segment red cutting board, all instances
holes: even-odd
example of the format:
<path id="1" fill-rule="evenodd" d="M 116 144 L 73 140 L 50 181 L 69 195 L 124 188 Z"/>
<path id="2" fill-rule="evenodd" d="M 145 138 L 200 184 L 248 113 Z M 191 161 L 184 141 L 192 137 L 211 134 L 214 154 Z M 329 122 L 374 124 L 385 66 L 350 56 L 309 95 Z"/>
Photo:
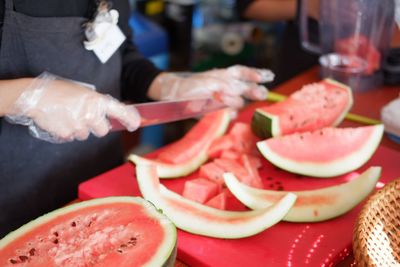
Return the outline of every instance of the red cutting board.
<path id="1" fill-rule="evenodd" d="M 179 230 L 178 235 L 178 258 L 192 267 L 201 266 L 228 266 L 232 267 L 273 266 L 330 266 L 340 261 L 350 253 L 353 227 L 357 216 L 362 205 L 360 204 L 350 212 L 338 218 L 323 222 L 315 223 L 292 223 L 282 222 L 252 237 L 234 240 L 215 239 L 192 234 Z M 127 163 L 119 167 L 83 183 L 79 187 L 79 199 L 84 200 L 108 196 L 127 195 L 136 196 L 140 195 L 134 172 L 134 165 Z M 260 171 L 265 186 L 269 188 L 276 188 L 281 185 L 287 190 L 300 190 L 318 188 L 340 183 L 346 180 L 346 176 L 327 179 L 305 177 L 288 173 L 273 166 L 265 160 Z M 372 158 L 358 171 L 360 172 L 371 166 L 382 166 L 382 175 L 380 182 L 386 183 L 400 176 L 398 165 L 400 161 L 400 152 L 384 147 L 379 147 Z M 196 177 L 197 173 L 184 178 L 168 180 L 162 180 L 162 183 L 172 190 L 180 193 L 186 180 Z M 251 113 L 243 111 L 237 120 L 248 121 Z M 240 207 L 238 202 L 233 201 L 231 207 Z"/>

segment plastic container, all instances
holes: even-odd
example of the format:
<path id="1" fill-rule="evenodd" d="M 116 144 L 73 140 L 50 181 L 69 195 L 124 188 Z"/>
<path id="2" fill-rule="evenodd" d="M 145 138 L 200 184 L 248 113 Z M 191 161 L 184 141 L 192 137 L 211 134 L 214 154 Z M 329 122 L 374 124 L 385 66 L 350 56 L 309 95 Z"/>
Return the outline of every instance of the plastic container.
<path id="1" fill-rule="evenodd" d="M 315 5 L 316 1 L 304 0 L 300 2 L 300 29 L 301 43 L 304 49 L 322 55 L 320 60 L 322 78 L 329 77 L 345 83 L 351 82 L 352 89 L 358 91 L 363 91 L 377 87 L 382 84 L 383 78 L 382 65 L 387 54 L 391 38 L 394 21 L 394 0 L 356 0 L 352 1 L 344 0 L 320 0 L 318 5 Z M 311 35 L 313 29 L 318 32 L 318 36 L 317 40 L 312 40 Z M 317 22 L 318 27 L 310 28 L 316 25 L 310 22 Z M 329 60 L 333 57 L 336 60 Z M 360 82 L 353 82 L 358 79 Z"/>

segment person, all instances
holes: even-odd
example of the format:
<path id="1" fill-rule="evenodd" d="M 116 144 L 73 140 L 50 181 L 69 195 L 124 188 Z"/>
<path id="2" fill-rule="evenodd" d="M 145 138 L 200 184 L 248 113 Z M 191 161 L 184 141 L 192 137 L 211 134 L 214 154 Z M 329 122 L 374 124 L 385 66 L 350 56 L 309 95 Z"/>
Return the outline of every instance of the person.
<path id="1" fill-rule="evenodd" d="M 298 23 L 299 5 L 299 0 L 236 0 L 236 12 L 239 18 L 245 20 L 254 20 L 271 23 L 284 22 L 285 24 L 283 32 L 279 37 L 278 43 L 275 54 L 277 59 L 268 67 L 275 73 L 276 78 L 269 86 L 272 88 L 302 72 L 318 64 L 318 56 L 305 51 L 301 46 Z M 317 23 L 311 21 L 312 26 L 311 37 L 314 40 L 317 36 Z M 313 5 L 310 9 L 312 15 L 317 16 L 316 14 L 318 9 L 314 6 L 318 5 L 318 1 L 312 1 Z"/>
<path id="2" fill-rule="evenodd" d="M 267 70 L 235 66 L 198 73 L 185 74 L 162 72 L 140 54 L 133 44 L 128 22 L 130 6 L 127 0 L 104 1 L 86 0 L 63 1 L 59 0 L 0 0 L 1 41 L 0 50 L 0 113 L 1 121 L 0 144 L 0 237 L 36 217 L 61 206 L 76 198 L 77 185 L 81 182 L 117 166 L 123 162 L 122 150 L 119 133 L 110 132 L 109 118 L 116 118 L 132 132 L 140 126 L 140 116 L 135 109 L 125 105 L 121 101 L 142 102 L 155 100 L 178 99 L 219 95 L 220 99 L 228 105 L 236 108 L 243 105 L 243 96 L 252 99 L 263 99 L 268 91 L 260 84 L 272 80 L 273 74 Z"/>

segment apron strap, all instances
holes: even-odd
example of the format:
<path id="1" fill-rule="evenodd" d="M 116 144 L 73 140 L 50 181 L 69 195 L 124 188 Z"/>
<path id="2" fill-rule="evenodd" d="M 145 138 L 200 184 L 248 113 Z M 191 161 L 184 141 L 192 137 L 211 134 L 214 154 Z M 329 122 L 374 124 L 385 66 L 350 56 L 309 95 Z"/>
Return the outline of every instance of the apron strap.
<path id="1" fill-rule="evenodd" d="M 14 9 L 14 5 L 13 0 L 5 0 L 5 6 L 6 10 L 11 11 Z"/>

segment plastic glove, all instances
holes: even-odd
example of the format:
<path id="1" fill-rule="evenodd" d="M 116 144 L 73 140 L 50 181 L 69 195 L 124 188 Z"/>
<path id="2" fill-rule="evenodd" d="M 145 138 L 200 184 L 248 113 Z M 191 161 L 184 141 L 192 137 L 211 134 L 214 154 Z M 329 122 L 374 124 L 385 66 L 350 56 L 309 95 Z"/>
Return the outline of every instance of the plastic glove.
<path id="1" fill-rule="evenodd" d="M 28 126 L 31 134 L 40 139 L 54 143 L 61 143 L 76 140 L 86 140 L 91 132 L 95 135 L 101 137 L 107 134 L 111 128 L 108 118 L 114 118 L 121 122 L 129 131 L 134 131 L 140 126 L 140 118 L 139 114 L 135 108 L 125 105 L 108 95 L 104 95 L 97 92 L 84 86 L 80 83 L 61 79 L 49 73 L 43 73 L 30 84 L 23 92 L 12 106 L 10 112 L 6 115 L 6 119 L 12 123 L 20 124 Z"/>
<path id="2" fill-rule="evenodd" d="M 251 100 L 265 100 L 268 92 L 264 86 L 257 84 L 273 81 L 274 75 L 270 70 L 253 68 L 237 65 L 224 69 L 219 69 L 198 73 L 169 73 L 163 74 L 156 81 L 159 87 L 161 100 L 184 99 L 192 98 L 211 97 L 219 99 L 228 106 L 235 108 L 241 108 L 244 104 L 243 96 Z"/>

